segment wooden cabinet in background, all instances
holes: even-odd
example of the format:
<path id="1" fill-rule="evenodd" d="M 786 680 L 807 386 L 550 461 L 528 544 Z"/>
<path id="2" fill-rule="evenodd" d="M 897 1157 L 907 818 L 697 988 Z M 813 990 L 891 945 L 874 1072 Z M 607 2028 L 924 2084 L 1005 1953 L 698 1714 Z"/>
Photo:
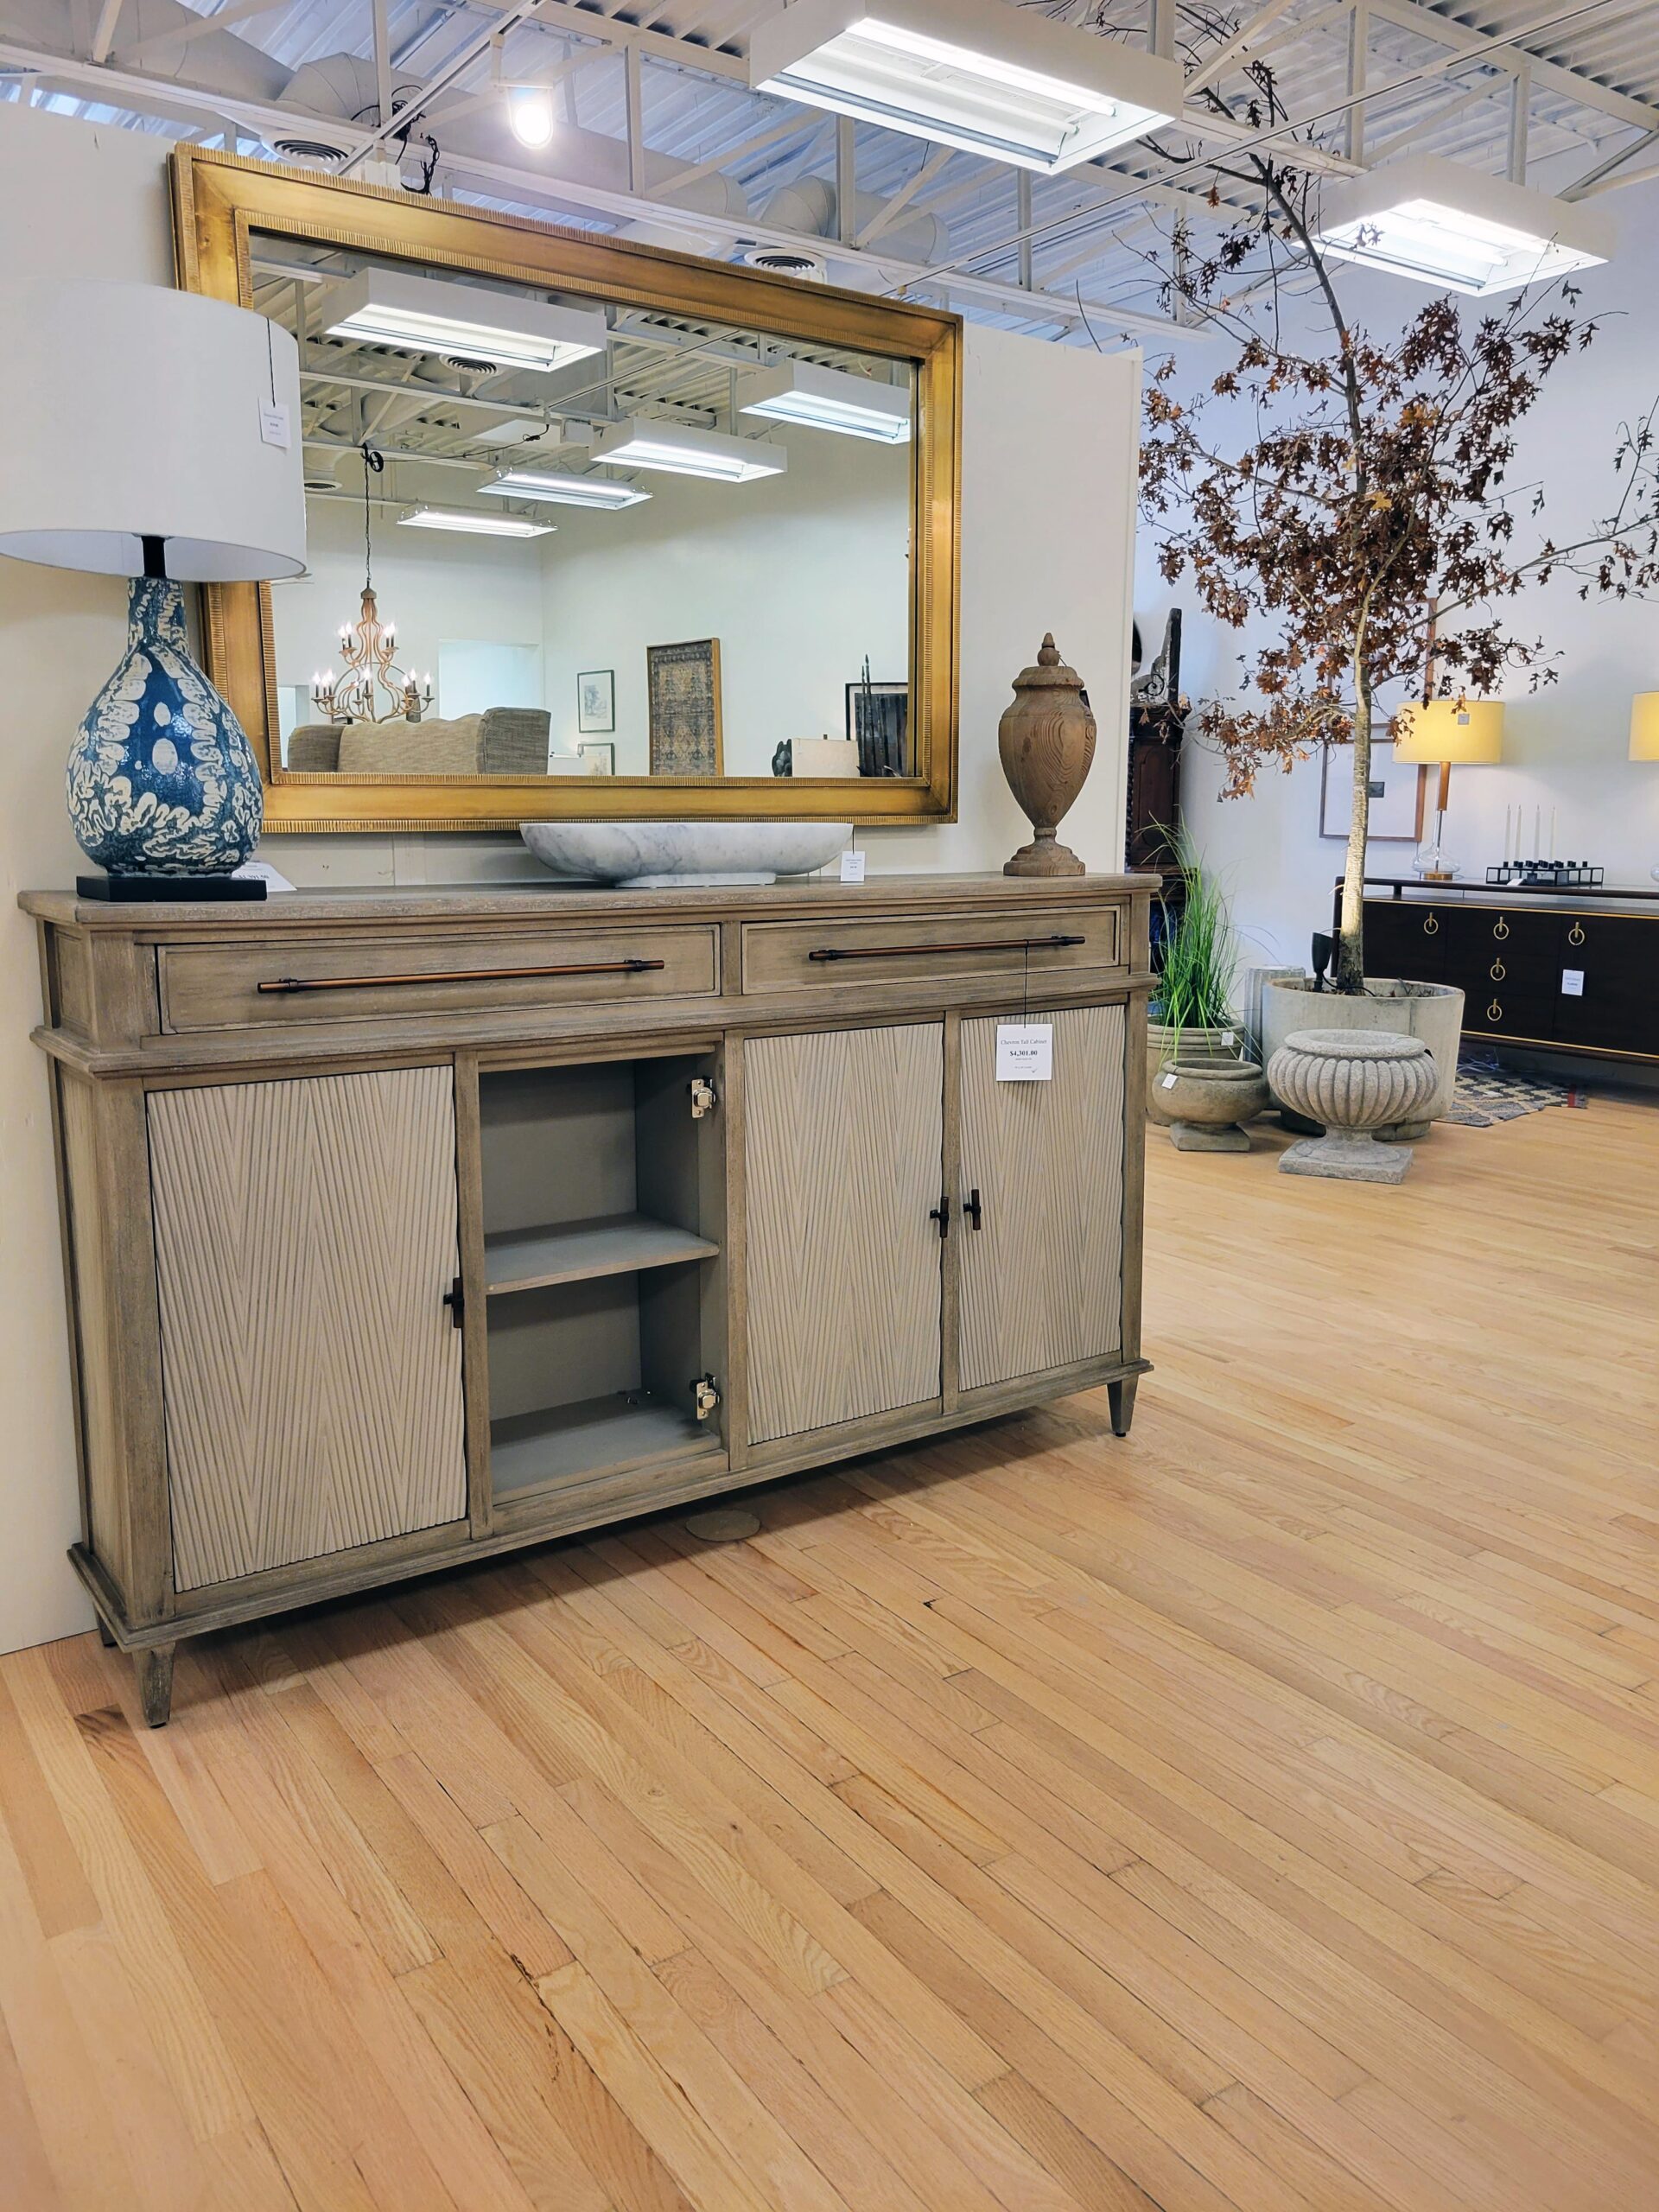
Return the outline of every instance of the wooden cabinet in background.
<path id="1" fill-rule="evenodd" d="M 264 905 L 128 906 L 27 893 L 40 924 L 74 1368 L 84 1534 L 72 1553 L 108 1639 L 135 1655 L 147 1716 L 165 1719 L 177 1639 L 906 1440 L 1070 1391 L 1104 1385 L 1123 1433 L 1137 1376 L 1148 880 L 994 878 L 782 884 L 766 889 L 293 895 Z M 1053 1029 L 1052 1081 L 998 1082 L 996 1028 L 1035 1004 Z"/>

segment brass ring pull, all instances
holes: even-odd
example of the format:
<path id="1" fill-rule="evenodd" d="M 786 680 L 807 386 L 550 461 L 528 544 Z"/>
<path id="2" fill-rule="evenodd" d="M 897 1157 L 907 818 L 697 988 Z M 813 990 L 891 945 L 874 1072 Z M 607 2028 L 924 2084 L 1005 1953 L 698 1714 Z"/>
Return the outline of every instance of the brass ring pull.
<path id="1" fill-rule="evenodd" d="M 1575 921 L 1568 933 L 1568 943 L 1575 947 L 1581 945 L 1586 942 L 1586 934 L 1580 924 Z"/>
<path id="2" fill-rule="evenodd" d="M 1495 1022 L 1502 1019 L 1503 1012 L 1501 1006 L 1495 998 L 1487 1009 L 1486 1015 L 1487 1020 Z"/>
<path id="3" fill-rule="evenodd" d="M 1491 967 L 1490 973 L 1492 980 L 1498 982 L 1504 980 L 1507 972 L 1501 959 L 1496 959 Z"/>
<path id="4" fill-rule="evenodd" d="M 1423 924 L 1424 933 L 1432 935 L 1438 932 L 1440 925 L 1434 913 L 1429 912 Z"/>
<path id="5" fill-rule="evenodd" d="M 1492 933 L 1495 938 L 1506 941 L 1511 933 L 1506 919 L 1500 917 L 1494 925 Z"/>

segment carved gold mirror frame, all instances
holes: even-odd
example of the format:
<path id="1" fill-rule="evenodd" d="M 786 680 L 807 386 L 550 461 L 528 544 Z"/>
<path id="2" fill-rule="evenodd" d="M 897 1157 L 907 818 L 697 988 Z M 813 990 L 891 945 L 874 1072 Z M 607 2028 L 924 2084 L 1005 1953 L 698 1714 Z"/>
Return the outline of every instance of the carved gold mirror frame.
<path id="1" fill-rule="evenodd" d="M 250 236 L 257 232 L 402 257 L 425 267 L 461 269 L 612 301 L 685 314 L 912 361 L 917 378 L 917 434 L 912 442 L 911 715 L 918 773 L 905 779 L 657 778 L 351 777 L 289 772 L 280 764 L 270 591 L 266 584 L 204 586 L 207 670 L 248 731 L 265 785 L 265 829 L 276 832 L 512 829 L 531 818 L 780 817 L 912 823 L 955 819 L 957 755 L 958 575 L 962 325 L 955 315 L 501 214 L 188 147 L 174 152 L 172 173 L 178 279 L 182 288 L 244 305 L 251 303 Z"/>

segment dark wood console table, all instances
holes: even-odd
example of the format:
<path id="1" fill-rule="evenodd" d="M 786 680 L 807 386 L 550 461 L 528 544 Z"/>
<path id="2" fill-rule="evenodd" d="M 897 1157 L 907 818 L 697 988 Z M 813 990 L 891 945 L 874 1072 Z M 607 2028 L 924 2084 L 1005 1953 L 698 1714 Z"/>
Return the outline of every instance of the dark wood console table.
<path id="1" fill-rule="evenodd" d="M 1364 908 L 1366 965 L 1370 974 L 1458 986 L 1465 992 L 1464 1036 L 1630 1062 L 1659 1063 L 1659 890 L 1560 891 L 1476 884 L 1425 885 L 1414 879 L 1367 879 Z"/>

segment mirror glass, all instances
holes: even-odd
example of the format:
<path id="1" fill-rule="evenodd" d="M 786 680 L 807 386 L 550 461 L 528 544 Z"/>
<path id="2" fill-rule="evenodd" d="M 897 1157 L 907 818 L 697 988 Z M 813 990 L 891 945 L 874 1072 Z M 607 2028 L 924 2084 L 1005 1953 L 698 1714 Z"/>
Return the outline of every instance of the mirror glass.
<path id="1" fill-rule="evenodd" d="M 309 550 L 307 574 L 270 589 L 281 758 L 286 772 L 346 776 L 902 777 L 912 775 L 910 549 L 917 374 L 911 362 L 255 232 L 251 242 L 253 304 L 298 338 Z"/>

